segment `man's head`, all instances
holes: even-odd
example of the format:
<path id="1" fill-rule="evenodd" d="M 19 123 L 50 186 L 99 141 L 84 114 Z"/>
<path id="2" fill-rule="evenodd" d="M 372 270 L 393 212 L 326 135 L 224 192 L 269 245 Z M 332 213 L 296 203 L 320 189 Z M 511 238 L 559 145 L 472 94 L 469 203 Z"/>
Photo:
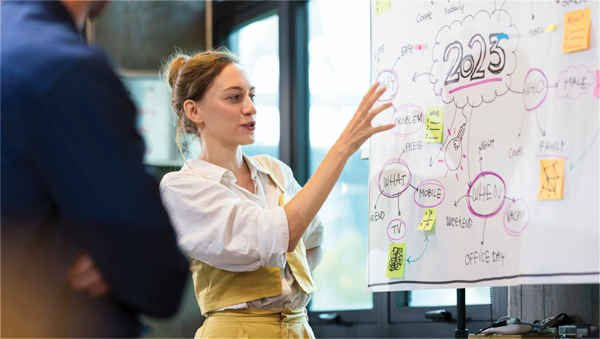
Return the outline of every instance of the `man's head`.
<path id="1" fill-rule="evenodd" d="M 101 14 L 106 7 L 110 0 L 61 0 L 62 4 L 67 8 L 73 18 L 75 25 L 78 29 L 82 29 L 84 25 L 87 18 L 94 18 Z"/>

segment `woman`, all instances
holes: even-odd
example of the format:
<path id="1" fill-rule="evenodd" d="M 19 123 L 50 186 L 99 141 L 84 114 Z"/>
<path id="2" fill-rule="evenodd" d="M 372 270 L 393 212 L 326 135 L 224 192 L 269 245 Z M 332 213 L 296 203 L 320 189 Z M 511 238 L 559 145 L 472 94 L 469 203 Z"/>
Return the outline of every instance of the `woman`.
<path id="1" fill-rule="evenodd" d="M 254 131 L 257 126 L 253 99 L 255 90 L 235 55 L 225 50 L 203 52 L 192 57 L 183 55 L 175 56 L 167 65 L 165 74 L 173 91 L 172 106 L 178 117 L 177 138 L 179 147 L 180 131 L 199 136 L 202 153 L 198 159 L 188 160 L 180 171 L 167 174 L 161 182 L 162 197 L 174 223 L 181 248 L 190 256 L 196 294 L 201 311 L 207 318 L 204 324 L 196 333 L 196 338 L 231 337 L 314 337 L 305 317 L 305 308 L 315 287 L 309 272 L 320 262 L 324 251 L 323 228 L 316 215 L 334 185 L 349 157 L 373 134 L 390 129 L 395 125 L 371 127 L 373 116 L 392 105 L 387 103 L 368 112 L 385 88 L 377 90 L 377 83 L 368 92 L 353 118 L 305 187 L 301 188 L 294 179 L 290 168 L 280 161 L 267 156 L 249 157 L 243 154 L 240 146 L 254 143 Z"/>

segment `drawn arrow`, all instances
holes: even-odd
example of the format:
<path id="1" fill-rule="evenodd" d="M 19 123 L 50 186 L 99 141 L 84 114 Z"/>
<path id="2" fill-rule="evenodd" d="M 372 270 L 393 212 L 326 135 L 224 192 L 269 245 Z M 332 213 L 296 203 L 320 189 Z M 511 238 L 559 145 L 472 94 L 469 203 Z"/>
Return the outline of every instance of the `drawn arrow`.
<path id="1" fill-rule="evenodd" d="M 407 258 L 407 262 L 410 264 L 412 262 L 418 261 L 423 255 L 424 254 L 427 247 L 427 243 L 429 242 L 428 237 L 428 235 L 424 240 L 424 241 L 426 244 L 424 249 L 421 255 L 416 259 L 411 261 L 412 255 Z"/>
<path id="2" fill-rule="evenodd" d="M 505 195 L 504 199 L 507 199 L 513 201 L 511 202 L 515 202 L 515 199 L 514 198 L 506 197 Z"/>
<path id="3" fill-rule="evenodd" d="M 535 113 L 536 119 L 538 126 L 539 129 L 542 134 L 542 136 L 545 136 L 546 135 L 546 131 L 542 129 L 542 127 L 540 126 L 537 110 L 536 108 Z"/>
<path id="4" fill-rule="evenodd" d="M 398 57 L 396 61 L 392 67 L 393 70 L 396 64 L 401 58 L 402 57 Z"/>
<path id="5" fill-rule="evenodd" d="M 518 134 L 519 138 L 521 136 L 523 125 L 525 117 L 526 112 L 523 113 L 522 121 L 519 133 Z"/>
<path id="6" fill-rule="evenodd" d="M 570 170 L 573 170 L 574 166 L 580 161 L 581 161 L 594 144 L 599 134 L 600 130 L 599 128 L 590 145 L 578 159 L 577 159 L 574 163 L 572 159 L 570 165 Z"/>
<path id="7" fill-rule="evenodd" d="M 545 88 L 557 88 L 558 87 L 558 83 L 556 83 L 552 86 L 548 86 Z"/>
<path id="8" fill-rule="evenodd" d="M 431 168 L 433 164 L 438 157 L 441 152 L 442 152 L 441 149 L 435 157 L 430 157 L 429 165 Z"/>
<path id="9" fill-rule="evenodd" d="M 469 195 L 464 195 L 466 196 L 463 196 L 456 201 L 454 202 L 454 206 L 457 207 L 458 202 L 464 198 L 467 197 L 473 198 Z"/>
<path id="10" fill-rule="evenodd" d="M 376 206 L 377 204 L 379 199 L 383 193 L 384 192 L 380 192 L 380 194 L 377 199 L 375 204 L 374 207 L 376 210 Z"/>
<path id="11" fill-rule="evenodd" d="M 417 78 L 422 75 L 427 74 L 430 76 L 433 76 L 433 74 L 427 72 L 419 74 L 418 76 L 416 71 L 412 79 L 415 83 L 416 82 L 416 78 Z M 429 82 L 431 83 L 434 84 L 438 81 L 435 82 L 432 82 L 429 78 Z"/>
<path id="12" fill-rule="evenodd" d="M 405 150 L 403 150 L 398 159 L 398 164 L 402 156 L 405 152 Z"/>
<path id="13" fill-rule="evenodd" d="M 481 156 L 479 160 L 480 164 L 480 173 L 483 173 L 482 168 L 482 158 Z M 482 176 L 485 178 L 485 175 Z"/>
<path id="14" fill-rule="evenodd" d="M 472 124 L 472 119 L 471 121 L 473 109 L 471 106 L 471 110 L 468 118 L 466 123 L 468 123 L 467 140 L 467 159 L 468 179 L 469 177 L 468 184 L 469 188 L 471 188 L 472 184 L 472 182 L 470 172 L 470 159 L 469 152 L 470 146 L 469 148 L 470 140 L 470 127 Z"/>
<path id="15" fill-rule="evenodd" d="M 483 245 L 484 243 L 485 229 L 487 218 L 485 218 L 484 221 L 484 225 L 482 237 L 481 244 Z"/>

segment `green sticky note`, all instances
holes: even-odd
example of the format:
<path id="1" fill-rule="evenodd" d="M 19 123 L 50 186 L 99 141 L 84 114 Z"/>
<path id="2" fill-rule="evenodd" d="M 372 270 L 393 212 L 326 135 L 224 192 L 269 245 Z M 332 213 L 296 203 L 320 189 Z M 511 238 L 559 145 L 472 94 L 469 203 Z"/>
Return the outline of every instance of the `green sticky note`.
<path id="1" fill-rule="evenodd" d="M 391 6 L 391 0 L 377 0 L 376 3 L 376 17 L 390 10 Z"/>
<path id="2" fill-rule="evenodd" d="M 425 137 L 424 142 L 429 143 L 442 143 L 443 139 L 443 123 L 444 107 L 430 107 L 426 109 L 426 126 Z"/>
<path id="3" fill-rule="evenodd" d="M 392 278 L 403 278 L 404 274 L 404 268 L 406 248 L 406 243 L 399 243 L 397 244 L 389 244 L 389 250 L 385 276 Z"/>
<path id="4" fill-rule="evenodd" d="M 435 208 L 431 208 L 429 209 L 425 209 L 423 218 L 419 225 L 418 230 L 423 230 L 428 231 L 432 229 L 436 221 L 436 210 Z"/>

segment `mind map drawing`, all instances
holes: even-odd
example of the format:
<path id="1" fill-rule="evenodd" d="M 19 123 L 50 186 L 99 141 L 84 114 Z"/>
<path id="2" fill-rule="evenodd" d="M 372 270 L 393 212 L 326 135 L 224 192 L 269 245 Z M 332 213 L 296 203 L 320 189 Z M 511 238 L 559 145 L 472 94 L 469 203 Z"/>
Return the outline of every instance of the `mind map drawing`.
<path id="1" fill-rule="evenodd" d="M 465 286 L 485 286 L 540 282 L 559 282 L 575 274 L 583 281 L 598 279 L 598 268 L 584 265 L 533 268 L 536 256 L 543 254 L 543 246 L 535 239 L 544 234 L 549 245 L 570 239 L 565 224 L 575 223 L 585 204 L 598 204 L 598 187 L 581 195 L 563 196 L 563 184 L 569 193 L 598 182 L 598 177 L 585 179 L 588 174 L 598 172 L 598 99 L 591 96 L 597 81 L 598 56 L 597 35 L 591 35 L 593 49 L 567 54 L 561 52 L 562 32 L 543 29 L 550 24 L 559 25 L 566 12 L 592 7 L 592 26 L 598 27 L 598 4 L 583 2 L 577 6 L 553 0 L 530 2 L 484 1 L 472 2 L 449 0 L 445 1 L 392 1 L 390 10 L 372 19 L 372 80 L 387 88 L 376 104 L 393 103 L 391 107 L 373 121 L 378 124 L 394 123 L 396 127 L 370 140 L 369 247 L 367 289 L 374 291 Z M 393 257 L 386 247 L 390 244 L 406 244 L 404 275 L 400 279 L 383 275 L 387 258 Z M 589 233 L 592 240 L 598 240 L 598 215 L 591 218 L 591 225 L 573 226 L 573 234 Z M 429 114 L 439 107 L 444 116 L 439 124 L 429 119 Z M 426 133 L 436 133 L 443 132 L 438 143 Z M 416 230 L 423 220 L 430 228 Z M 576 164 L 587 160 L 587 167 Z M 566 166 L 557 168 L 557 161 Z"/>

